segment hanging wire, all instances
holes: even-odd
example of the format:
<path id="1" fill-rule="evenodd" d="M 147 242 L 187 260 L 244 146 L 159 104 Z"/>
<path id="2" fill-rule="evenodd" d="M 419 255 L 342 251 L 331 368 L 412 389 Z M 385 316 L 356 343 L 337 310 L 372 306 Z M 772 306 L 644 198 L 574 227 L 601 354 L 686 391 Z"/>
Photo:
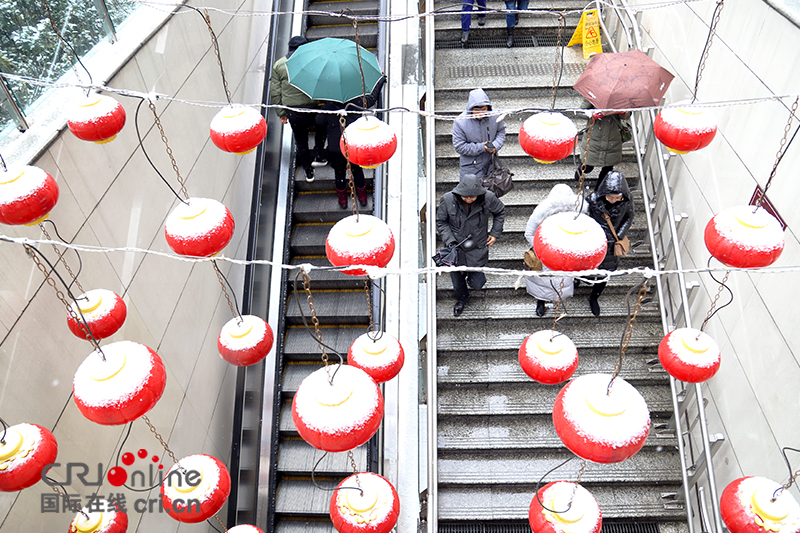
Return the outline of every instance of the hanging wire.
<path id="1" fill-rule="evenodd" d="M 176 457 L 166 442 L 159 433 L 146 415 L 142 415 L 141 418 L 146 424 L 154 436 L 159 442 L 181 472 L 185 472 L 185 470 Z"/>
<path id="2" fill-rule="evenodd" d="M 775 491 L 770 501 L 774 502 L 781 493 L 791 487 L 796 481 L 799 476 L 800 478 L 800 470 L 793 473 L 791 465 L 786 454 L 787 450 L 800 453 L 800 449 L 797 449 L 789 447 L 784 447 L 780 450 L 789 472 L 789 480 Z"/>
<path id="3" fill-rule="evenodd" d="M 793 104 L 791 108 L 789 117 L 786 124 L 783 137 L 781 141 L 780 146 L 776 154 L 776 160 L 763 191 L 762 191 L 755 204 L 757 209 L 762 206 L 763 201 L 775 175 L 777 168 L 781 161 L 786 151 L 789 147 L 800 129 L 800 125 L 787 143 L 788 134 L 791 128 L 792 120 L 800 102 L 800 97 L 798 97 Z"/>
<path id="4" fill-rule="evenodd" d="M 1 417 L 0 420 L 0 424 L 2 424 L 3 428 L 2 436 L 0 436 L 0 444 L 4 444 L 6 443 L 5 438 L 7 433 L 8 425 Z"/>
<path id="5" fill-rule="evenodd" d="M 564 13 L 559 13 L 558 22 L 558 30 L 556 52 L 556 58 L 554 66 L 553 86 L 552 93 L 552 99 L 550 109 L 551 114 L 554 111 L 555 107 L 557 93 L 563 73 L 564 67 L 564 48 L 562 41 L 562 34 L 566 24 Z"/>
<path id="6" fill-rule="evenodd" d="M 206 521 L 212 529 L 213 529 L 219 533 L 224 533 L 218 529 L 217 528 L 211 521 L 210 517 L 209 519 L 206 520 Z M 216 514 L 215 517 L 218 521 L 219 519 Z M 228 530 L 226 527 L 225 529 L 226 533 Z"/>
<path id="7" fill-rule="evenodd" d="M 606 394 L 609 395 L 614 381 L 618 376 L 621 370 L 623 361 L 635 326 L 637 321 L 637 315 L 641 310 L 643 301 L 647 293 L 650 279 L 647 278 L 631 288 L 627 293 L 625 299 L 628 319 L 626 327 L 622 335 L 619 358 L 618 357 L 612 377 L 608 384 Z M 633 293 L 638 290 L 638 299 L 631 314 L 630 300 Z"/>
<path id="8" fill-rule="evenodd" d="M 155 106 L 154 100 L 148 98 L 148 104 L 153 114 L 155 123 L 160 133 L 161 139 L 165 146 L 167 154 L 171 161 L 172 167 L 177 176 L 177 180 L 181 186 L 180 190 L 186 200 L 190 199 L 186 189 L 184 179 L 179 170 L 171 148 L 169 144 Z"/>
<path id="9" fill-rule="evenodd" d="M 325 451 L 321 457 L 314 465 L 311 472 L 311 476 L 312 482 L 315 486 L 317 488 L 324 491 L 351 490 L 356 490 L 360 491 L 362 497 L 364 493 L 362 488 L 360 486 L 360 482 L 358 487 L 349 487 L 345 486 L 337 487 L 322 487 L 316 482 L 315 475 L 316 470 L 319 465 L 329 452 Z M 352 454 L 352 451 L 349 453 Z"/>
<path id="10" fill-rule="evenodd" d="M 722 309 L 732 304 L 734 297 L 733 291 L 726 285 L 728 279 L 731 272 L 732 271 L 728 270 L 721 281 L 714 276 L 712 272 L 708 272 L 712 279 L 720 285 L 710 307 L 706 317 L 699 330 L 702 332 L 711 318 Z M 727 290 L 731 299 L 725 304 L 716 309 L 716 306 L 723 290 Z M 712 258 L 710 257 L 708 261 L 709 267 Z M 699 339 L 699 333 L 697 337 Z"/>
<path id="11" fill-rule="evenodd" d="M 219 517 L 218 514 L 215 514 L 214 517 L 217 521 L 218 523 L 223 529 L 226 533 L 228 530 L 226 526 L 225 526 Z M 215 526 L 214 529 L 216 530 Z"/>
<path id="12" fill-rule="evenodd" d="M 82 262 L 79 253 L 75 250 L 79 265 L 78 274 L 74 274 L 71 269 L 64 256 L 55 244 L 52 244 L 52 247 L 55 252 L 72 279 L 72 281 L 67 288 L 71 290 L 72 284 L 76 284 L 82 295 L 86 292 L 78 280 L 78 276 L 82 269 Z M 52 239 L 44 225 L 45 222 L 49 222 L 53 227 L 57 237 L 60 240 L 66 244 L 67 242 L 59 233 L 56 225 L 53 221 L 48 219 L 43 221 L 38 224 L 41 230 L 47 239 L 52 241 Z M 88 297 L 83 296 L 82 300 L 88 300 Z"/>
<path id="13" fill-rule="evenodd" d="M 535 488 L 535 496 L 537 500 L 541 507 L 549 512 L 556 514 L 560 514 L 568 512 L 571 508 L 572 502 L 572 498 L 570 501 L 566 509 L 561 511 L 557 511 L 549 508 L 544 505 L 539 496 L 539 491 L 542 484 L 547 476 L 551 473 L 565 465 L 573 459 L 574 459 L 574 456 L 567 459 L 544 474 L 538 481 Z M 584 468 L 585 466 L 585 460 L 584 462 Z"/>
<path id="14" fill-rule="evenodd" d="M 224 295 L 227 301 L 229 307 L 232 313 L 237 320 L 237 324 L 241 325 L 243 321 L 234 290 L 230 284 L 226 276 L 224 276 L 218 267 L 215 259 L 211 261 Z M 230 295 L 226 288 L 230 288 Z M 233 302 L 231 301 L 231 297 L 233 298 Z"/>
<path id="15" fill-rule="evenodd" d="M 48 4 L 46 0 L 42 0 L 42 5 L 46 13 L 52 27 L 56 35 L 66 48 L 68 48 L 75 58 L 77 62 L 85 71 L 89 79 L 89 84 L 93 86 L 93 80 L 90 72 L 87 67 L 83 63 L 79 55 L 70 44 L 62 35 L 55 24 L 54 18 L 51 12 Z M 73 70 L 78 78 L 80 78 L 74 62 L 70 60 Z M 90 91 L 87 90 L 87 97 Z"/>
<path id="16" fill-rule="evenodd" d="M 562 297 L 564 285 L 564 278 L 561 278 L 558 288 L 554 284 L 552 279 L 549 282 L 551 286 L 557 294 L 557 298 L 555 303 L 553 324 L 551 329 L 553 333 L 550 340 L 552 341 L 558 334 L 556 331 L 556 326 L 558 321 L 566 315 L 566 313 L 559 314 L 559 310 L 560 306 L 566 307 Z"/>
<path id="17" fill-rule="evenodd" d="M 4 159 L 2 156 L 2 154 L 0 154 L 0 164 L 2 165 L 3 171 L 7 172 L 8 170 L 8 168 Z"/>
<path id="18" fill-rule="evenodd" d="M 576 220 L 583 210 L 584 198 L 583 186 L 585 179 L 585 174 L 586 160 L 588 156 L 589 146 L 592 136 L 592 131 L 595 120 L 595 113 L 593 113 L 589 121 L 588 127 L 584 130 L 587 136 L 581 160 L 580 173 L 578 187 L 575 204 L 576 214 L 575 218 Z M 575 146 L 573 152 L 576 150 L 579 143 L 580 133 L 579 131 L 575 139 Z"/>
<path id="19" fill-rule="evenodd" d="M 696 101 L 700 80 L 701 80 L 706 61 L 708 57 L 713 38 L 716 33 L 716 28 L 719 21 L 721 12 L 724 6 L 724 0 L 719 0 L 712 15 L 712 22 L 709 27 L 709 31 L 700 61 L 697 69 L 695 85 L 691 101 L 692 105 Z"/>
<path id="20" fill-rule="evenodd" d="M 129 437 L 133 426 L 133 420 L 128 425 L 128 427 L 125 436 L 119 447 L 114 467 L 119 467 L 120 457 L 122 453 L 123 448 Z M 127 489 L 138 492 L 148 492 L 158 487 L 163 483 L 160 482 L 154 485 L 154 486 L 142 489 L 138 489 L 125 484 L 121 485 Z"/>

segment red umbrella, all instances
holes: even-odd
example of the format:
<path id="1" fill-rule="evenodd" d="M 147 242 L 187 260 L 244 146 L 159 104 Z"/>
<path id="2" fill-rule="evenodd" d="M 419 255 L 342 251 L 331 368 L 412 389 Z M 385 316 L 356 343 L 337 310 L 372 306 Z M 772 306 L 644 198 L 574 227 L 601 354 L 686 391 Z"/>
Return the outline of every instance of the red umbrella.
<path id="1" fill-rule="evenodd" d="M 619 109 L 657 106 L 675 76 L 638 49 L 629 52 L 615 53 L 602 53 L 592 56 L 585 70 L 573 87 L 577 91 L 596 107 L 603 109 Z"/>

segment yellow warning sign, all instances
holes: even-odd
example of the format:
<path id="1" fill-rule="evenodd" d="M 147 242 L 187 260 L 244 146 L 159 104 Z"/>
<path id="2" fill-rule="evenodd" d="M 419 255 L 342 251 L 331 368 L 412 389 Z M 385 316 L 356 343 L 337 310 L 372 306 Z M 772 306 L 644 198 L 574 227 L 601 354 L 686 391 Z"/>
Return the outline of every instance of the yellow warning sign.
<path id="1" fill-rule="evenodd" d="M 575 31 L 572 36 L 567 46 L 572 46 L 579 43 L 583 45 L 583 53 L 584 59 L 588 59 L 593 55 L 597 53 L 602 53 L 602 47 L 600 39 L 599 16 L 597 8 L 583 12 Z"/>

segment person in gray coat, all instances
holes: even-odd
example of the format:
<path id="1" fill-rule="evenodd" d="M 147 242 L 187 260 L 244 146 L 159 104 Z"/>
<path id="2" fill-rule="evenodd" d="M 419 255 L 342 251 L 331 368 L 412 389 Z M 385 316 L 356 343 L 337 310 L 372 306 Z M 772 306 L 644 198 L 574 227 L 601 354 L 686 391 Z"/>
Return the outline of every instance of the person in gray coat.
<path id="1" fill-rule="evenodd" d="M 446 245 L 450 246 L 465 241 L 458 249 L 458 266 L 482 267 L 487 264 L 489 255 L 488 246 L 492 246 L 502 233 L 505 216 L 505 206 L 494 194 L 483 187 L 478 176 L 474 174 L 469 174 L 462 177 L 455 188 L 442 196 L 437 212 L 437 231 Z M 460 315 L 469 299 L 469 288 L 480 289 L 484 286 L 486 279 L 484 272 L 451 272 L 456 301 L 454 308 L 454 316 Z M 492 218 L 492 225 L 490 230 L 488 224 L 490 214 Z"/>
<path id="2" fill-rule="evenodd" d="M 457 117 L 453 124 L 452 140 L 455 151 L 460 154 L 460 174 L 462 178 L 468 174 L 474 174 L 480 177 L 485 176 L 489 171 L 493 154 L 502 148 L 506 135 L 504 121 L 497 121 L 497 117 L 488 115 L 492 108 L 490 100 L 483 89 L 478 88 L 470 91 L 466 110 Z"/>

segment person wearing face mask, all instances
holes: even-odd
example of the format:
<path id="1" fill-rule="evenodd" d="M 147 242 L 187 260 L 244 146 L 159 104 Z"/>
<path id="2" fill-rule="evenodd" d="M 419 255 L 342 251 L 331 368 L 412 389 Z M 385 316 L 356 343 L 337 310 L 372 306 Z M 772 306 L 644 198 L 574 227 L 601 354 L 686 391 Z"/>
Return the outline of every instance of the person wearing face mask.
<path id="1" fill-rule="evenodd" d="M 631 226 L 634 216 L 634 208 L 631 193 L 626 180 L 619 171 L 610 171 L 598 184 L 597 188 L 586 200 L 589 210 L 589 215 L 600 224 L 606 234 L 608 246 L 606 256 L 598 268 L 612 271 L 617 269 L 619 262 L 619 257 L 614 254 L 614 247 L 616 240 L 607 220 L 607 214 L 619 239 L 625 237 Z M 590 310 L 595 316 L 599 316 L 600 312 L 598 298 L 606 286 L 606 282 L 594 284 L 589 299 Z"/>
<path id="2" fill-rule="evenodd" d="M 458 248 L 458 257 L 457 262 L 458 266 L 481 267 L 487 265 L 489 253 L 488 247 L 493 245 L 502 233 L 505 215 L 505 206 L 494 194 L 483 187 L 478 176 L 474 174 L 469 174 L 462 177 L 455 188 L 442 196 L 436 216 L 437 231 L 445 245 L 452 246 L 464 242 Z M 484 272 L 451 272 L 456 301 L 453 312 L 456 317 L 460 315 L 469 299 L 469 288 L 480 289 L 484 286 L 486 279 Z M 490 214 L 492 218 L 491 230 L 488 225 Z"/>
<path id="3" fill-rule="evenodd" d="M 453 122 L 452 140 L 455 151 L 460 155 L 460 178 L 468 174 L 474 174 L 480 177 L 486 176 L 492 163 L 492 155 L 501 149 L 504 143 L 506 135 L 504 121 L 497 121 L 497 117 L 489 114 L 492 110 L 491 102 L 483 89 L 477 88 L 470 92 L 466 109 Z"/>

